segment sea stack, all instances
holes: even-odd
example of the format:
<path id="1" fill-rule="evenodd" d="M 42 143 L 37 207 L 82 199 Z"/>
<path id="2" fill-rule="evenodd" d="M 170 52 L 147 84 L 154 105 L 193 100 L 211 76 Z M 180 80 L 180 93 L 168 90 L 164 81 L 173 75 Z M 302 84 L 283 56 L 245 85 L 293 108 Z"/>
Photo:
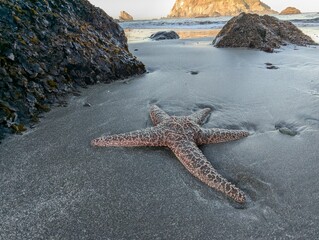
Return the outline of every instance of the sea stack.
<path id="1" fill-rule="evenodd" d="M 304 46 L 309 45 L 316 44 L 311 38 L 303 33 L 294 25 L 288 21 L 282 21 L 274 17 L 266 15 L 262 16 L 255 14 L 249 14 L 243 13 L 238 16 L 234 17 L 230 20 L 226 24 L 216 37 L 213 43 L 215 47 L 229 47 L 233 48 L 240 47 L 259 49 L 268 52 L 273 52 L 274 48 L 279 48 L 284 45 L 291 44 Z"/>
<path id="2" fill-rule="evenodd" d="M 122 28 L 102 10 L 95 7 L 86 0 L 58 0 L 38 1 L 9 0 L 1 2 L 0 58 L 0 137 L 5 133 L 24 131 L 26 126 L 36 123 L 39 119 L 39 113 L 50 110 L 50 105 L 54 104 L 61 105 L 61 100 L 63 95 L 76 91 L 78 86 L 85 87 L 89 84 L 93 84 L 97 82 L 109 82 L 145 72 L 145 68 L 142 62 L 138 61 L 128 50 L 127 39 Z"/>
<path id="3" fill-rule="evenodd" d="M 122 21 L 133 21 L 133 17 L 128 13 L 125 11 L 121 11 L 120 13 L 119 20 Z"/>
<path id="4" fill-rule="evenodd" d="M 242 12 L 248 13 L 267 14 L 272 14 L 277 13 L 264 3 L 259 0 L 205 0 L 176 0 L 176 1 L 171 11 L 168 16 L 170 18 L 193 18 L 205 16 L 211 17 L 218 16 L 234 16 L 239 14 Z"/>
<path id="5" fill-rule="evenodd" d="M 281 14 L 279 15 L 290 15 L 297 14 L 301 14 L 301 11 L 298 9 L 294 7 L 288 7 L 279 13 Z"/>

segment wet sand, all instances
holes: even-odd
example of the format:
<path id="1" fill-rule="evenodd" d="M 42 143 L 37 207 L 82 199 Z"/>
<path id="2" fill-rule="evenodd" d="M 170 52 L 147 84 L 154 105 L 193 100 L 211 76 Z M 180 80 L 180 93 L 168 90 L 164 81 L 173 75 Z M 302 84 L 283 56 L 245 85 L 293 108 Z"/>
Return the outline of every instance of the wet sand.
<path id="1" fill-rule="evenodd" d="M 81 96 L 71 97 L 67 107 L 56 108 L 44 116 L 39 125 L 22 136 L 13 136 L 4 140 L 0 147 L 0 217 L 0 239 L 315 239 L 319 234 L 319 96 L 319 49 L 289 46 L 277 53 L 271 54 L 247 49 L 216 49 L 211 44 L 211 39 L 191 39 L 154 42 L 130 43 L 130 50 L 146 64 L 148 71 L 145 75 L 106 85 L 102 83 L 83 90 Z M 168 149 L 151 147 L 131 148 L 92 148 L 89 144 L 92 139 L 102 135 L 126 132 L 151 126 L 148 109 L 155 102 L 171 115 L 186 115 L 207 106 L 214 110 L 204 127 L 216 127 L 248 130 L 251 135 L 239 141 L 200 147 L 206 157 L 221 174 L 241 188 L 249 197 L 248 204 L 240 207 L 200 182 L 189 174 Z M 282 134 L 278 129 L 285 127 L 296 133 L 296 137 Z M 84 103 L 90 103 L 92 107 L 84 107 Z M 270 65 L 278 68 L 267 69 Z"/>

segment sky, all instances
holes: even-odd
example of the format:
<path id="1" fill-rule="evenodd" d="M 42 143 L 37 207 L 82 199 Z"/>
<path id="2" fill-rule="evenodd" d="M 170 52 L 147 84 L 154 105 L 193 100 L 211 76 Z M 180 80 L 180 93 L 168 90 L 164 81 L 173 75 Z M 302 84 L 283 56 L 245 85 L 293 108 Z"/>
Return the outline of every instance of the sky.
<path id="1" fill-rule="evenodd" d="M 125 11 L 132 15 L 134 19 L 151 19 L 155 18 L 166 17 L 175 3 L 175 0 L 89 0 L 92 4 L 103 9 L 106 13 L 114 18 L 118 18 L 120 11 L 124 10 Z M 289 6 L 295 7 L 299 9 L 303 12 L 319 12 L 319 0 L 261 0 L 273 9 L 280 12 L 285 8 Z"/>

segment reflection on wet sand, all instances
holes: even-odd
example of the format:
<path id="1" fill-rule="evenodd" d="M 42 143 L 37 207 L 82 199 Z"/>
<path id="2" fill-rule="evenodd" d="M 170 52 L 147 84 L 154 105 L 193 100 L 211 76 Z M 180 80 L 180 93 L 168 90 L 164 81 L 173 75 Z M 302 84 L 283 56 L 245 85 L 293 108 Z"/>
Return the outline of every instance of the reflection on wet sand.
<path id="1" fill-rule="evenodd" d="M 176 31 L 180 37 L 180 38 L 184 39 L 193 38 L 212 37 L 214 37 L 218 34 L 221 29 L 217 29 L 203 30 L 197 30 L 191 29 L 193 30 L 176 30 Z"/>
<path id="2" fill-rule="evenodd" d="M 177 32 L 181 39 L 197 38 L 210 37 L 215 37 L 221 29 L 176 29 L 173 31 Z M 150 37 L 150 35 L 159 31 L 169 31 L 173 29 L 126 29 L 124 30 L 129 42 L 136 42 L 144 40 Z"/>

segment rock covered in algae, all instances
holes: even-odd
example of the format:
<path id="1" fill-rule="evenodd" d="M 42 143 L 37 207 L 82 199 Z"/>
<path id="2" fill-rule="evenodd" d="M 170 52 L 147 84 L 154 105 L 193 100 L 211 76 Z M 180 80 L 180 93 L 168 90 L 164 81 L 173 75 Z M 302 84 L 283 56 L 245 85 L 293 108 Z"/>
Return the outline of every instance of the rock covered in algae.
<path id="1" fill-rule="evenodd" d="M 0 137 L 5 132 L 26 130 L 24 125 L 28 125 L 33 121 L 37 122 L 39 113 L 49 110 L 50 105 L 57 102 L 67 93 L 75 91 L 78 86 L 85 87 L 89 84 L 93 84 L 97 82 L 109 82 L 145 72 L 144 64 L 135 58 L 128 50 L 127 40 L 123 30 L 117 23 L 102 10 L 93 6 L 86 0 L 46 0 L 38 1 L 9 0 L 0 2 L 0 80 Z"/>
<path id="2" fill-rule="evenodd" d="M 267 52 L 273 52 L 274 49 L 279 48 L 284 45 L 291 44 L 303 46 L 315 44 L 315 43 L 310 37 L 305 34 L 289 21 L 282 21 L 274 17 L 266 15 L 262 16 L 255 14 L 249 14 L 241 13 L 241 14 L 229 20 L 216 37 L 213 42 L 214 46 L 219 47 L 243 47 L 263 50 Z"/>

